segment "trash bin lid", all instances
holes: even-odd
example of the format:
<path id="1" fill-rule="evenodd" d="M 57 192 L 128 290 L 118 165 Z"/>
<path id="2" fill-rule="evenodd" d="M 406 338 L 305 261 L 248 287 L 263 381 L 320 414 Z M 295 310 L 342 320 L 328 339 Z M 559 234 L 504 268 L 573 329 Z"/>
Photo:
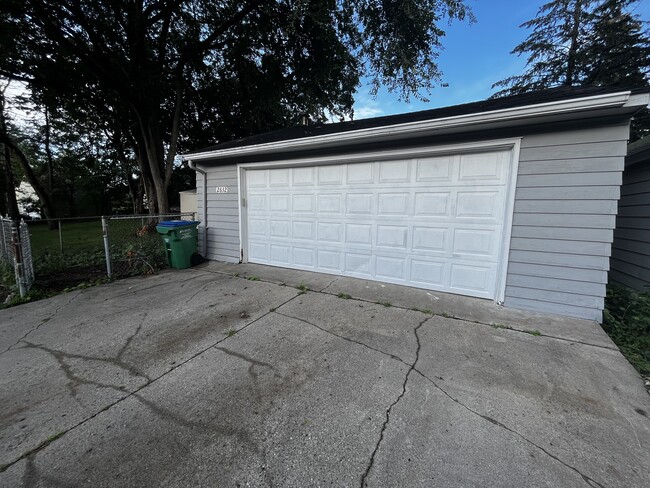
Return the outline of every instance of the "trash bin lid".
<path id="1" fill-rule="evenodd" d="M 164 221 L 159 223 L 158 226 L 165 227 L 175 227 L 188 226 L 197 225 L 201 222 L 197 221 L 187 220 L 171 220 L 169 221 Z"/>

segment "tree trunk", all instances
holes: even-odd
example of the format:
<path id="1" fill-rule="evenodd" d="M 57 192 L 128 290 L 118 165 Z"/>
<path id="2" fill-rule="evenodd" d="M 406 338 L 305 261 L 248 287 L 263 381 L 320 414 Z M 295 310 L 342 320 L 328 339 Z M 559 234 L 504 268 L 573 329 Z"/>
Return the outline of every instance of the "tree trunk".
<path id="1" fill-rule="evenodd" d="M 17 221 L 20 219 L 20 215 L 18 207 L 15 189 L 15 181 L 11 164 L 11 150 L 8 145 L 4 144 L 3 156 L 3 164 L 6 183 L 7 205 L 7 209 L 8 215 L 12 220 Z"/>
<path id="2" fill-rule="evenodd" d="M 0 134 L 0 141 L 10 148 L 12 152 L 16 155 L 27 178 L 28 182 L 33 188 L 37 195 L 41 203 L 46 219 L 48 219 L 48 226 L 52 229 L 56 227 L 56 212 L 49 195 L 45 190 L 33 171 L 26 157 L 20 148 L 14 144 L 10 138 L 4 134 Z"/>
<path id="3" fill-rule="evenodd" d="M 54 186 L 53 181 L 53 157 L 51 147 L 51 128 L 48 108 L 45 106 L 45 147 L 47 163 L 48 177 L 48 192 L 51 196 L 53 191 Z"/>
<path id="4" fill-rule="evenodd" d="M 582 4 L 583 0 L 575 0 L 575 8 L 573 12 L 571 36 L 569 50 L 568 49 L 567 66 L 566 79 L 564 84 L 567 86 L 573 86 L 575 83 L 577 59 L 578 42 L 579 38 L 580 26 L 582 15 Z"/>

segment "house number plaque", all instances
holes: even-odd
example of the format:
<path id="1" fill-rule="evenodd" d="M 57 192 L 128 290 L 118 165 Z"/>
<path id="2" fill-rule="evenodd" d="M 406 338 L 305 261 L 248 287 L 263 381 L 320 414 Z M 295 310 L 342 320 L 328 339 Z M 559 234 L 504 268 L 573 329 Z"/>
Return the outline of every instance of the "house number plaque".
<path id="1" fill-rule="evenodd" d="M 216 193 L 228 193 L 229 191 L 229 187 L 225 186 L 217 186 L 216 189 Z"/>

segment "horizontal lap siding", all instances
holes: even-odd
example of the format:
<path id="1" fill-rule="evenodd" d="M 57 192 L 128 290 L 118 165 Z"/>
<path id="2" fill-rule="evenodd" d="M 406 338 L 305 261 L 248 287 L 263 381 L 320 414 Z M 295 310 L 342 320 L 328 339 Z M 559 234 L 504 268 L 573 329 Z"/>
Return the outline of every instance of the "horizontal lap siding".
<path id="1" fill-rule="evenodd" d="M 229 165 L 206 168 L 208 175 L 208 189 L 207 198 L 208 216 L 207 255 L 208 259 L 235 263 L 240 261 L 239 218 L 239 206 L 237 169 L 236 165 Z M 197 203 L 199 216 L 203 215 L 203 176 L 197 173 Z M 199 227 L 200 237 L 199 241 L 202 255 L 203 235 L 203 226 Z M 216 193 L 216 187 L 224 187 L 228 187 L 228 193 Z"/>
<path id="2" fill-rule="evenodd" d="M 610 281 L 628 286 L 639 290 L 643 290 L 650 285 L 650 218 L 650 165 L 650 161 L 643 161 L 627 168 L 624 174 L 616 228 L 613 242 L 610 276 Z"/>
<path id="3" fill-rule="evenodd" d="M 629 130 L 627 124 L 528 136 L 522 138 L 504 306 L 560 314 L 601 321 L 617 208 Z"/>

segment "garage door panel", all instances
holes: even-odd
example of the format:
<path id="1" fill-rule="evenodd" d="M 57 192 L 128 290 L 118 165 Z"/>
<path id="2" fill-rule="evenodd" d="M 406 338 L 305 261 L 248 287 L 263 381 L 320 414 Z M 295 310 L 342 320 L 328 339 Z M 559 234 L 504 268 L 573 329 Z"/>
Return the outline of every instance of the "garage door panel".
<path id="1" fill-rule="evenodd" d="M 424 183 L 447 181 L 452 181 L 452 172 L 454 156 L 443 156 L 445 157 L 427 158 L 422 158 L 417 160 L 416 167 L 416 182 L 426 182 Z"/>
<path id="2" fill-rule="evenodd" d="M 316 250 L 308 248 L 294 247 L 293 252 L 294 264 L 298 266 L 303 267 L 314 268 L 316 265 Z"/>
<path id="3" fill-rule="evenodd" d="M 288 169 L 276 169 L 272 171 L 269 171 L 269 186 L 274 187 L 280 187 L 285 188 L 289 186 L 290 182 L 290 171 L 292 170 Z"/>
<path id="4" fill-rule="evenodd" d="M 269 236 L 276 238 L 290 238 L 290 222 L 287 220 L 280 221 L 278 220 L 271 220 L 269 228 L 270 228 Z"/>
<path id="5" fill-rule="evenodd" d="M 387 279 L 405 280 L 406 276 L 406 271 L 407 259 L 403 258 L 380 256 L 376 256 L 375 259 L 376 277 Z"/>
<path id="6" fill-rule="evenodd" d="M 370 193 L 348 193 L 346 196 L 346 215 L 362 215 L 369 216 L 373 214 L 375 194 Z"/>
<path id="7" fill-rule="evenodd" d="M 318 210 L 319 214 L 336 214 L 338 215 L 342 213 L 342 195 L 338 193 L 333 194 L 324 194 L 318 195 Z"/>
<path id="8" fill-rule="evenodd" d="M 372 257 L 370 254 L 366 254 L 349 252 L 345 252 L 345 266 L 344 271 L 351 274 L 357 275 L 361 275 L 364 277 L 372 277 L 371 271 L 372 267 Z"/>
<path id="9" fill-rule="evenodd" d="M 508 159 L 502 152 L 476 155 L 459 155 L 288 169 L 246 170 L 248 208 L 246 238 L 248 242 L 247 255 L 249 261 L 412 285 L 434 290 L 455 292 L 474 296 L 493 298 L 496 293 L 496 279 L 502 240 Z"/>
<path id="10" fill-rule="evenodd" d="M 337 185 L 339 186 L 343 184 L 342 174 L 343 172 L 343 167 L 339 165 L 334 166 L 320 166 L 317 168 L 318 172 L 318 181 L 317 179 L 319 185 Z"/>
<path id="11" fill-rule="evenodd" d="M 312 241 L 315 239 L 315 230 L 316 224 L 312 221 L 293 221 L 292 231 L 293 229 L 292 235 L 293 239 L 300 239 Z"/>
<path id="12" fill-rule="evenodd" d="M 377 215 L 381 217 L 385 215 L 401 215 L 406 216 L 408 212 L 409 202 L 409 193 L 384 193 L 378 195 L 378 208 Z"/>
<path id="13" fill-rule="evenodd" d="M 269 197 L 269 210 L 272 212 L 289 212 L 290 208 L 289 201 L 289 194 L 271 194 Z"/>
<path id="14" fill-rule="evenodd" d="M 458 255 L 470 255 L 474 257 L 488 257 L 496 260 L 496 232 L 489 230 L 465 229 L 455 229 L 454 234 L 452 252 Z"/>
<path id="15" fill-rule="evenodd" d="M 463 264 L 451 264 L 451 271 L 450 288 L 457 291 L 469 292 L 479 294 L 484 294 L 489 297 L 489 286 L 491 279 L 492 271 L 492 267 L 484 267 L 479 265 Z"/>
<path id="16" fill-rule="evenodd" d="M 317 265 L 319 269 L 336 272 L 337 274 L 343 271 L 342 261 L 343 263 L 343 251 L 319 250 L 317 252 Z"/>
<path id="17" fill-rule="evenodd" d="M 447 236 L 449 231 L 445 228 L 435 228 L 414 226 L 412 233 L 412 251 L 421 251 L 446 252 L 448 238 Z"/>
<path id="18" fill-rule="evenodd" d="M 473 182 L 477 180 L 491 180 L 497 182 L 502 181 L 504 170 L 504 160 L 503 153 L 479 154 L 465 155 L 461 156 L 459 164 L 459 182 Z"/>
<path id="19" fill-rule="evenodd" d="M 362 184 L 369 184 L 374 183 L 374 170 L 375 166 L 371 163 L 363 163 L 359 164 L 353 164 L 347 165 L 347 185 Z"/>
<path id="20" fill-rule="evenodd" d="M 315 182 L 314 171 L 315 173 L 315 167 L 302 167 L 298 168 L 291 168 L 292 176 L 292 181 L 294 186 L 313 186 Z"/>
<path id="21" fill-rule="evenodd" d="M 365 223 L 347 223 L 345 226 L 345 243 L 353 245 L 364 245 L 371 246 L 372 244 L 373 225 Z"/>
<path id="22" fill-rule="evenodd" d="M 316 208 L 316 195 L 299 194 L 292 196 L 292 209 L 294 213 L 314 213 Z"/>
<path id="23" fill-rule="evenodd" d="M 410 183 L 410 171 L 411 165 L 409 160 L 405 160 L 403 161 L 392 161 L 379 163 L 379 179 L 380 183 Z"/>
<path id="24" fill-rule="evenodd" d="M 406 250 L 407 246 L 408 226 L 400 226 L 384 225 L 378 224 L 376 228 L 376 237 L 375 242 L 377 246 L 395 248 Z"/>
<path id="25" fill-rule="evenodd" d="M 495 191 L 483 192 L 471 191 L 473 192 L 458 191 L 456 201 L 456 217 L 463 218 L 483 218 L 498 219 L 497 213 L 500 209 L 499 202 L 499 193 Z"/>

